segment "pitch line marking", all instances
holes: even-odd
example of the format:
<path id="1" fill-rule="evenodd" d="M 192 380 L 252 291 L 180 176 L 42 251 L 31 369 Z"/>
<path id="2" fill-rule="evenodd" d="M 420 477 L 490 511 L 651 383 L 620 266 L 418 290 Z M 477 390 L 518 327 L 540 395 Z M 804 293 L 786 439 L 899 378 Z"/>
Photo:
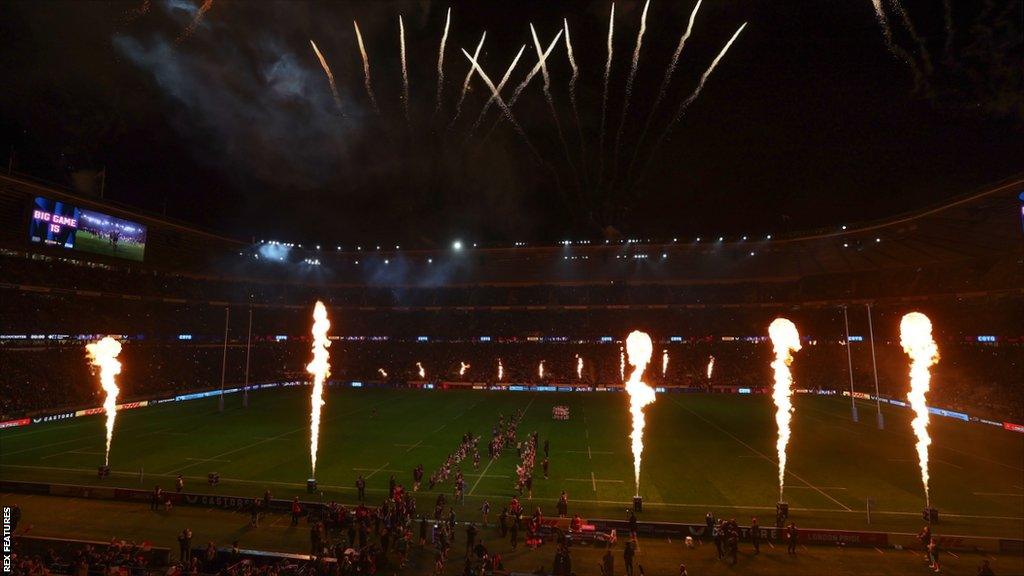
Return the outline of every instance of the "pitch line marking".
<path id="1" fill-rule="evenodd" d="M 593 454 L 606 455 L 611 455 L 615 453 L 611 451 L 592 451 L 588 445 L 588 450 L 584 451 L 585 450 L 564 450 L 561 452 L 570 453 L 581 454 L 585 453 L 589 455 Z"/>
<path id="2" fill-rule="evenodd" d="M 366 472 L 380 472 L 401 473 L 401 470 L 380 468 L 354 467 L 353 466 L 352 470 Z M 386 466 L 390 463 L 386 463 L 385 466 Z"/>
<path id="3" fill-rule="evenodd" d="M 390 462 L 387 462 L 379 468 L 371 472 L 366 478 L 367 480 L 371 478 L 377 473 L 381 471 L 385 470 L 386 466 L 390 464 Z"/>
<path id="4" fill-rule="evenodd" d="M 69 454 L 94 455 L 105 455 L 105 452 L 93 451 L 95 452 L 72 450 L 67 451 L 54 454 L 45 456 L 41 456 L 40 459 L 46 459 L 53 458 Z"/>
<path id="5" fill-rule="evenodd" d="M 821 486 L 816 489 L 827 490 L 847 490 L 847 487 L 831 486 Z M 814 489 L 814 487 L 804 486 L 789 486 L 786 488 L 801 489 Z"/>
<path id="6" fill-rule="evenodd" d="M 1024 494 L 1018 493 L 1001 493 L 979 492 L 975 492 L 972 494 L 980 496 L 989 496 L 1012 497 L 1024 497 Z"/>
<path id="7" fill-rule="evenodd" d="M 274 440 L 277 440 L 295 433 L 309 430 L 309 426 L 304 426 L 290 431 L 255 442 L 214 456 L 204 461 L 209 461 L 241 452 Z M 201 464 L 204 460 L 200 460 L 192 464 L 189 464 L 167 472 L 165 474 L 175 474 L 187 469 Z M 364 411 L 368 408 L 373 408 L 386 402 L 382 401 L 375 404 L 340 414 L 339 416 L 345 416 Z M 329 420 L 329 416 L 322 419 Z"/>
<path id="8" fill-rule="evenodd" d="M 660 507 L 697 508 L 701 509 L 714 508 L 744 510 L 775 510 L 775 506 L 718 504 L 699 504 L 660 502 L 645 502 L 645 505 Z M 306 484 L 276 481 L 230 478 L 222 476 L 220 481 L 259 485 L 272 485 L 305 488 Z M 70 472 L 83 472 L 95 474 L 95 468 L 73 468 L 4 464 L 0 468 L 10 468 L 44 470 Z M 1024 517 L 951 514 L 943 514 L 947 517 L 992 520 L 1024 521 Z M 821 508 L 791 508 L 792 511 L 805 512 L 819 512 L 863 514 L 862 510 L 848 510 Z M 577 499 L 573 502 L 589 504 L 602 504 L 618 506 L 631 506 L 632 502 L 605 500 L 587 500 Z M 873 513 L 899 516 L 920 517 L 920 512 L 872 510 Z M 352 492 L 357 490 L 351 486 L 320 485 L 320 487 L 334 490 Z M 110 474 L 127 477 L 137 477 L 139 472 L 112 470 Z M 476 497 L 497 500 L 507 498 L 508 495 L 481 494 Z M 183 479 L 207 481 L 206 476 L 183 476 Z M 387 488 L 375 488 L 367 487 L 367 492 L 387 492 Z M 544 498 L 538 497 L 533 500 L 552 502 L 557 502 L 558 498 Z M 177 475 L 149 473 L 150 476 L 172 478 Z M 21 498 L 28 498 L 32 495 L 26 495 Z M 89 486 L 93 487 L 107 487 L 105 486 Z"/>
<path id="9" fill-rule="evenodd" d="M 185 458 L 185 460 L 193 461 L 206 462 L 213 462 L 230 463 L 231 460 L 220 459 L 208 458 L 210 459 L 192 458 Z"/>
<path id="10" fill-rule="evenodd" d="M 944 464 L 953 467 L 957 469 L 963 469 L 963 467 L 943 460 L 931 458 L 930 457 L 929 462 L 933 462 L 939 464 Z M 902 458 L 889 458 L 888 460 L 892 462 L 909 462 L 916 463 L 920 462 L 916 459 Z"/>
<path id="11" fill-rule="evenodd" d="M 487 472 L 496 459 L 492 458 L 484 469 L 482 474 L 480 474 L 476 481 L 471 488 L 467 495 L 471 496 L 480 482 L 487 474 Z M 535 393 L 526 407 L 523 412 L 522 418 L 524 417 L 537 396 L 537 394 Z M 521 423 L 522 419 L 521 417 L 520 421 Z"/>
<path id="12" fill-rule="evenodd" d="M 736 441 L 756 454 L 760 455 L 764 459 L 777 465 L 779 464 L 772 460 L 757 450 L 728 431 L 722 428 L 713 422 L 686 407 L 669 395 L 669 399 L 674 403 L 703 421 L 729 436 Z M 807 486 L 840 506 L 847 512 L 852 512 L 852 510 L 844 504 L 811 484 L 790 470 L 786 470 L 786 473 L 790 475 Z"/>
<path id="13" fill-rule="evenodd" d="M 884 555 L 884 553 L 880 548 L 876 547 L 873 548 L 881 555 Z"/>

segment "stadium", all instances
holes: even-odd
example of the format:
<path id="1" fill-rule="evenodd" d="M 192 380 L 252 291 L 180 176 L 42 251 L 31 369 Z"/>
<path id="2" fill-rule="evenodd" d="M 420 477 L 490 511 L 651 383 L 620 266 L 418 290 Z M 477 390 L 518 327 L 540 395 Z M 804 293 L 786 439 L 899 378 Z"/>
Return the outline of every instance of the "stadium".
<path id="1" fill-rule="evenodd" d="M 0 493 L 4 512 L 4 574 L 331 574 L 652 574 L 1024 574 L 1024 180 L 1019 171 L 1019 119 L 985 119 L 1007 133 L 972 166 L 893 167 L 922 183 L 961 174 L 954 185 L 901 198 L 857 184 L 815 204 L 771 189 L 772 173 L 755 180 L 784 210 L 743 191 L 725 200 L 689 200 L 707 212 L 684 222 L 671 213 L 675 180 L 656 152 L 682 154 L 669 136 L 742 33 L 773 21 L 761 10 L 707 12 L 722 28 L 694 92 L 666 90 L 701 3 L 671 8 L 671 18 L 688 25 L 660 89 L 646 91 L 641 52 L 649 5 L 559 6 L 566 19 L 547 51 L 530 23 L 536 54 L 525 43 L 503 78 L 466 33 L 446 49 L 445 7 L 398 4 L 314 6 L 354 18 L 362 64 L 327 62 L 335 46 L 308 41 L 304 74 L 318 79 L 316 101 L 335 121 L 385 125 L 359 145 L 396 148 L 394 163 L 359 157 L 344 165 L 352 197 L 330 196 L 334 179 L 306 185 L 308 164 L 271 176 L 250 165 L 241 184 L 217 172 L 235 172 L 239 141 L 216 149 L 213 166 L 183 158 L 161 136 L 152 152 L 112 141 L 104 144 L 126 181 L 70 167 L 89 163 L 62 151 L 55 167 L 37 159 L 51 136 L 15 137 L 19 104 L 4 99 L 4 128 L 13 152 L 0 184 Z M 265 20 L 270 12 L 208 1 L 194 5 L 127 3 L 106 8 L 64 6 L 79 17 L 102 18 L 126 66 L 153 66 L 154 86 L 180 98 L 190 51 L 223 57 L 203 36 Z M 551 94 L 577 65 L 568 37 L 573 18 L 601 24 L 602 37 L 574 36 L 581 64 L 607 48 L 604 107 L 612 68 L 612 21 L 628 27 L 634 61 L 617 64 L 626 88 L 601 110 L 600 129 L 569 113 L 567 91 L 560 121 Z M 948 77 L 920 70 L 898 53 L 918 36 L 905 10 L 867 5 L 868 25 L 889 65 L 939 93 Z M 510 205 L 465 197 L 474 186 L 451 173 L 524 170 L 543 182 Z M 516 158 L 509 168 L 487 152 L 466 153 L 470 168 L 451 167 L 452 146 L 438 136 L 435 167 L 396 143 L 458 130 Z M 399 84 L 398 59 L 371 70 L 375 14 L 399 17 L 403 92 L 389 112 L 386 80 Z M 176 25 L 174 82 L 132 42 L 167 23 Z M 452 196 L 410 190 L 393 212 L 358 195 L 390 196 L 397 177 L 430 189 L 424 174 L 437 170 L 460 191 Z M 431 89 L 427 104 L 410 104 L 405 28 L 414 64 L 421 34 L 436 67 L 411 74 Z M 195 186 L 171 209 L 152 200 L 163 186 Z M 255 181 L 274 189 L 229 206 L 226 199 Z M 17 18 L 59 26 L 62 18 L 22 7 Z M 654 111 L 679 96 L 679 116 L 663 124 Z M 600 69 L 579 93 L 601 104 Z M 665 130 L 646 163 L 642 151 L 648 129 Z M 624 132 L 639 139 L 632 159 L 618 148 Z M 165 102 L 149 111 L 163 119 L 181 112 Z M 276 117 L 267 116 L 259 134 L 273 140 Z M 533 71 L 512 73 L 520 57 L 537 62 Z M 630 98 L 644 114 L 631 134 Z M 154 171 L 151 157 L 167 153 L 168 164 Z M 562 201 L 587 215 L 567 219 Z M 666 50 L 654 31 L 648 51 Z M 1007 171 L 993 169 L 1008 148 Z M 916 94 L 914 106 L 939 106 Z"/>

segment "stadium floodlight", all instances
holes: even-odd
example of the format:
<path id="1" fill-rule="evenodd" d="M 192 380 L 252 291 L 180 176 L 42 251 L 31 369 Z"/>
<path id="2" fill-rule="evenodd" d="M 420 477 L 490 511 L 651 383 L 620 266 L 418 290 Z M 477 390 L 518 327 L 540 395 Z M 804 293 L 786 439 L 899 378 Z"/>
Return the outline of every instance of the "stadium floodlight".
<path id="1" fill-rule="evenodd" d="M 320 245 L 316 245 L 316 249 L 319 250 L 321 249 L 321 246 Z"/>
<path id="2" fill-rule="evenodd" d="M 400 249 L 400 246 L 399 245 L 395 245 L 395 249 L 398 250 Z"/>
<path id="3" fill-rule="evenodd" d="M 721 242 L 724 240 L 724 237 L 720 236 L 719 238 L 718 236 L 718 241 Z"/>
<path id="4" fill-rule="evenodd" d="M 699 242 L 698 243 L 702 240 L 701 239 L 700 237 L 696 237 L 695 242 Z"/>
<path id="5" fill-rule="evenodd" d="M 843 246 L 844 248 L 848 248 L 849 246 L 849 244 L 844 242 Z"/>
<path id="6" fill-rule="evenodd" d="M 875 241 L 876 243 L 880 243 L 881 241 L 880 237 L 876 237 Z"/>
<path id="7" fill-rule="evenodd" d="M 388 265 L 389 263 L 389 259 L 385 259 L 384 262 L 385 265 Z"/>
<path id="8" fill-rule="evenodd" d="M 847 226 L 842 224 L 841 229 L 845 231 L 846 229 L 847 231 Z"/>
<path id="9" fill-rule="evenodd" d="M 742 235 L 742 240 L 745 241 L 749 238 L 745 235 L 743 237 Z"/>
<path id="10" fill-rule="evenodd" d="M 772 235 L 770 234 L 769 234 L 766 236 L 766 240 L 770 240 L 772 239 Z"/>
<path id="11" fill-rule="evenodd" d="M 432 258 L 428 258 L 427 262 L 429 263 L 427 264 L 432 264 L 433 261 Z"/>
<path id="12" fill-rule="evenodd" d="M 452 248 L 457 251 L 458 251 L 462 250 L 463 246 L 462 242 L 459 240 L 455 240 L 452 245 Z"/>

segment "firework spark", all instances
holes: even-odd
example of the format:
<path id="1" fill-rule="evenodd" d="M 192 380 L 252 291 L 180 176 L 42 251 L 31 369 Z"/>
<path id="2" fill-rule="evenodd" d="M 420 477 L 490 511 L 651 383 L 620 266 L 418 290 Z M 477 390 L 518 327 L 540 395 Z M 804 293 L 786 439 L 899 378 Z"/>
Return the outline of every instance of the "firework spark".
<path id="1" fill-rule="evenodd" d="M 710 380 L 713 374 L 715 363 L 715 359 L 713 355 L 709 357 L 709 358 L 706 370 L 707 379 Z"/>
<path id="2" fill-rule="evenodd" d="M 505 72 L 497 87 L 492 90 L 492 94 L 482 109 L 480 114 L 468 133 L 467 138 L 479 127 L 490 108 L 492 104 L 501 99 L 500 93 L 509 79 L 513 70 L 517 65 L 525 49 L 525 45 L 522 45 L 519 51 Z"/>
<path id="3" fill-rule="evenodd" d="M 616 134 L 614 148 L 613 159 L 618 158 L 621 147 L 621 139 L 628 113 L 632 91 L 638 67 L 645 32 L 648 9 L 651 1 L 647 0 L 642 11 L 640 25 L 635 46 L 633 53 L 631 67 L 626 81 L 624 100 L 619 125 Z M 616 161 L 616 169 L 618 164 Z"/>
<path id="4" fill-rule="evenodd" d="M 444 81 L 444 68 L 443 68 L 445 48 L 448 36 L 451 19 L 451 6 L 447 11 L 444 30 L 440 43 L 437 69 L 438 73 L 437 92 L 435 113 L 439 112 L 441 107 Z"/>
<path id="5" fill-rule="evenodd" d="M 543 381 L 545 371 L 544 370 L 544 360 L 539 361 L 538 370 L 538 378 Z"/>
<path id="6" fill-rule="evenodd" d="M 307 371 L 314 377 L 311 396 L 310 435 L 310 450 L 312 477 L 315 477 L 319 439 L 319 433 L 322 407 L 325 403 L 323 396 L 324 383 L 330 374 L 329 353 L 330 341 L 327 334 L 331 324 L 328 318 L 327 310 L 322 302 L 316 301 L 313 313 L 314 322 L 312 328 L 313 343 L 312 348 L 313 359 L 306 367 Z"/>
<path id="7" fill-rule="evenodd" d="M 460 362 L 460 366 L 459 373 L 460 376 L 463 376 L 468 369 L 470 368 L 470 364 L 464 362 Z"/>
<path id="8" fill-rule="evenodd" d="M 195 30 L 201 22 L 206 14 L 211 8 L 214 0 L 204 0 L 193 18 L 182 33 L 175 42 L 180 43 L 191 37 Z"/>
<path id="9" fill-rule="evenodd" d="M 634 369 L 625 385 L 626 391 L 630 397 L 630 405 L 629 409 L 632 417 L 632 431 L 630 435 L 634 464 L 636 495 L 639 496 L 639 482 L 643 448 L 643 433 L 645 426 L 645 416 L 642 409 L 656 400 L 655 390 L 642 380 L 643 374 L 652 357 L 653 345 L 649 336 L 645 333 L 638 331 L 633 331 L 627 338 L 626 345 L 630 364 Z"/>
<path id="10" fill-rule="evenodd" d="M 912 422 L 912 427 L 918 440 L 916 445 L 927 507 L 930 507 L 929 477 L 929 448 L 931 441 L 928 431 L 929 413 L 926 401 L 926 396 L 930 388 L 930 367 L 939 361 L 939 352 L 932 335 L 932 326 L 928 317 L 918 312 L 914 312 L 904 315 L 900 324 L 901 344 L 905 352 L 911 358 L 910 377 L 910 388 L 908 399 L 916 415 Z"/>
<path id="11" fill-rule="evenodd" d="M 507 119 L 531 151 L 538 163 L 544 166 L 550 167 L 540 155 L 521 126 L 516 120 L 509 107 L 501 97 L 499 92 L 489 77 L 483 70 L 476 59 L 471 56 L 462 48 L 462 53 L 472 64 L 473 68 L 480 76 L 490 90 L 492 95 Z M 520 55 L 525 48 L 525 44 L 520 50 Z"/>
<path id="12" fill-rule="evenodd" d="M 364 78 L 364 86 L 371 104 L 378 115 L 380 114 L 380 110 L 378 106 L 372 86 L 369 61 L 359 26 L 357 21 L 353 19 L 353 23 L 356 35 L 358 47 L 360 52 L 363 66 Z M 332 86 L 333 88 L 333 79 Z"/>
<path id="13" fill-rule="evenodd" d="M 577 103 L 576 87 L 579 75 L 579 69 L 574 54 L 568 27 L 567 19 L 563 19 L 563 26 L 567 51 L 568 59 L 572 72 L 569 82 L 569 93 L 571 105 L 577 129 L 580 146 L 580 159 L 585 174 L 586 168 L 585 164 L 586 160 L 585 141 L 583 137 L 582 128 L 579 117 Z"/>
<path id="14" fill-rule="evenodd" d="M 546 60 L 556 45 L 562 34 L 562 30 L 560 30 L 544 52 L 543 56 L 539 56 L 538 61 L 525 78 L 520 83 L 513 92 L 512 97 L 506 102 L 509 109 L 515 104 L 522 93 L 529 83 L 546 64 Z M 502 118 L 500 116 L 492 125 L 490 129 L 483 139 L 486 141 L 497 125 L 501 122 Z"/>
<path id="15" fill-rule="evenodd" d="M 400 49 L 401 63 L 403 83 L 402 100 L 406 119 L 408 124 L 410 119 L 409 106 L 409 85 L 406 52 L 405 31 L 403 18 L 399 14 Z"/>
<path id="16" fill-rule="evenodd" d="M 643 129 L 637 142 L 629 167 L 627 177 L 631 173 L 639 151 L 647 135 L 656 110 L 665 97 L 673 76 L 686 43 L 691 34 L 697 13 L 701 5 L 702 0 L 698 0 L 690 15 L 687 26 L 678 43 L 663 78 L 656 98 L 649 112 Z"/>
<path id="17" fill-rule="evenodd" d="M 669 357 L 668 350 L 664 348 L 662 356 L 662 377 L 664 378 L 666 375 L 669 362 Z"/>
<path id="18" fill-rule="evenodd" d="M 576 173 L 576 169 L 571 157 L 568 147 L 555 106 L 552 94 L 550 88 L 550 78 L 546 63 L 546 57 L 543 52 L 535 27 L 531 23 L 530 28 L 542 74 L 543 80 L 543 91 L 548 105 L 549 111 L 555 124 L 558 136 L 568 163 L 574 174 Z"/>
<path id="19" fill-rule="evenodd" d="M 599 143 L 599 169 L 598 182 L 600 182 L 603 176 L 603 160 L 604 144 L 606 128 L 606 119 L 610 78 L 613 56 L 613 45 L 615 5 L 613 1 L 611 8 L 609 23 L 607 45 L 607 57 L 604 75 L 604 88 L 603 93 Z"/>
<path id="20" fill-rule="evenodd" d="M 379 368 L 378 371 L 380 375 L 384 378 L 388 378 L 388 374 L 383 368 Z"/>
<path id="21" fill-rule="evenodd" d="M 696 88 L 686 99 L 681 102 L 672 119 L 668 124 L 658 140 L 653 147 L 649 156 L 637 180 L 633 185 L 642 180 L 652 159 L 655 157 L 657 151 L 676 125 L 682 118 L 689 107 L 698 97 L 702 91 L 707 80 L 711 75 L 721 60 L 744 29 L 747 23 L 741 25 L 701 76 Z"/>
<path id="22" fill-rule="evenodd" d="M 576 357 L 576 370 L 578 379 L 582 381 L 582 376 L 584 364 L 583 358 L 577 354 Z"/>
<path id="23" fill-rule="evenodd" d="M 310 43 L 327 77 L 333 98 L 338 109 L 339 113 L 343 113 L 341 99 L 336 85 L 334 76 L 325 58 L 318 48 L 314 41 L 311 38 Z"/>
<path id="24" fill-rule="evenodd" d="M 784 480 L 787 457 L 787 448 L 791 433 L 791 422 L 794 409 L 791 401 L 792 391 L 792 375 L 789 367 L 793 360 L 792 353 L 801 349 L 799 334 L 796 327 L 789 319 L 778 318 L 769 325 L 769 335 L 773 345 L 775 358 L 771 365 L 774 371 L 774 381 L 773 398 L 776 405 L 776 421 L 778 430 L 777 449 L 778 458 L 779 500 L 783 502 Z"/>
<path id="25" fill-rule="evenodd" d="M 449 123 L 448 128 L 450 129 L 455 123 L 461 114 L 462 106 L 468 91 L 468 89 L 474 70 L 472 64 L 466 75 L 463 83 L 461 93 L 457 102 L 455 115 Z M 480 53 L 486 37 L 486 32 L 484 32 L 474 52 L 472 60 L 475 61 L 479 58 Z"/>
<path id="26" fill-rule="evenodd" d="M 497 366 L 497 380 L 500 381 L 503 379 L 503 366 L 502 361 L 499 357 L 498 359 Z"/>
<path id="27" fill-rule="evenodd" d="M 106 437 L 105 466 L 109 466 L 109 457 L 116 415 L 116 408 L 119 391 L 115 377 L 120 374 L 122 365 L 117 359 L 122 347 L 120 342 L 108 336 L 96 342 L 86 345 L 86 350 L 91 364 L 99 368 L 101 387 L 106 393 L 103 406 L 106 417 Z"/>
<path id="28" fill-rule="evenodd" d="M 626 361 L 625 352 L 622 346 L 620 346 L 620 360 L 619 364 L 620 370 L 620 380 L 625 382 L 625 371 Z"/>
<path id="29" fill-rule="evenodd" d="M 421 363 L 417 361 L 416 364 L 418 370 L 418 374 L 420 379 L 425 379 L 426 377 L 425 369 Z"/>

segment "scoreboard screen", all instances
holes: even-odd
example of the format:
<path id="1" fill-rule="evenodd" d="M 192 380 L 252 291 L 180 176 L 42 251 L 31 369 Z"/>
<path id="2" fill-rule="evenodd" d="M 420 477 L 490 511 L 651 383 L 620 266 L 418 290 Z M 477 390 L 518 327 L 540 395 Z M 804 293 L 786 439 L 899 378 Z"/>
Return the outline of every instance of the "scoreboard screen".
<path id="1" fill-rule="evenodd" d="M 143 262 L 147 229 L 141 224 L 63 202 L 42 197 L 36 197 L 33 204 L 30 225 L 30 241 L 73 250 Z"/>

